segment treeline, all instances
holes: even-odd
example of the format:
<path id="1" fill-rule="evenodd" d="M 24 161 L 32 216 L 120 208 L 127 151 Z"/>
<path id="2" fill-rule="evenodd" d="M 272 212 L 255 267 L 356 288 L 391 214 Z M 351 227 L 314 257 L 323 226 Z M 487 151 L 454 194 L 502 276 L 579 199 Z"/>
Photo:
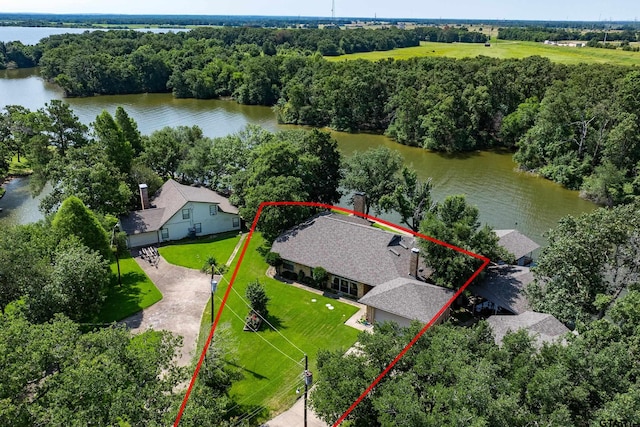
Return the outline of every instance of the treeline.
<path id="1" fill-rule="evenodd" d="M 397 29 L 381 30 L 274 30 L 239 28 L 225 29 L 201 28 L 188 33 L 159 35 L 134 32 L 100 32 L 49 37 L 33 48 L 44 76 L 55 81 L 71 95 L 173 91 L 174 96 L 202 98 L 232 97 L 242 104 L 274 106 L 279 122 L 320 127 L 325 126 L 344 131 L 368 131 L 384 133 L 402 144 L 418 146 L 434 151 L 455 152 L 505 147 L 516 151 L 514 158 L 523 169 L 538 173 L 571 189 L 581 189 L 586 197 L 607 205 L 623 203 L 640 194 L 640 146 L 638 135 L 640 102 L 634 95 L 640 88 L 640 73 L 636 68 L 603 64 L 560 65 L 539 57 L 504 60 L 483 57 L 459 60 L 447 58 L 414 58 L 405 61 L 383 60 L 375 62 L 361 60 L 330 62 L 300 46 L 336 49 L 333 37 L 341 37 L 339 49 L 359 50 L 374 37 L 388 36 L 387 42 L 397 36 L 428 34 L 424 28 L 409 34 Z"/>
<path id="2" fill-rule="evenodd" d="M 626 28 L 621 30 L 607 31 L 585 31 L 569 30 L 561 28 L 533 27 L 507 27 L 498 29 L 498 39 L 542 42 L 546 40 L 559 41 L 563 40 L 600 41 L 621 41 L 634 42 L 639 40 L 638 28 Z"/>
<path id="3" fill-rule="evenodd" d="M 208 61 L 220 60 L 237 68 L 246 57 L 292 53 L 308 55 L 318 52 L 326 57 L 352 53 L 388 50 L 419 45 L 420 41 L 481 43 L 487 40 L 487 36 L 461 28 L 422 27 L 411 30 L 404 30 L 396 28 L 341 30 L 337 28 L 311 29 L 276 29 L 241 27 L 200 27 L 187 32 L 160 34 L 121 30 L 115 31 L 88 31 L 83 34 L 68 34 L 49 36 L 35 46 L 25 46 L 17 41 L 0 45 L 0 67 L 8 68 L 42 66 L 44 78 L 54 79 L 64 74 L 59 83 L 69 96 L 83 96 L 105 93 L 122 93 L 126 91 L 146 91 L 146 85 L 128 81 L 137 78 L 130 73 L 144 74 L 140 56 L 157 55 L 161 69 L 158 78 L 164 91 L 168 90 L 167 81 L 174 70 L 183 71 L 196 67 L 201 70 Z M 91 67 L 89 75 L 83 78 L 74 68 L 82 66 L 81 60 L 85 62 L 96 60 L 96 65 Z M 84 80 L 96 79 L 96 75 L 110 78 L 104 83 L 87 84 Z M 181 62 L 184 56 L 197 57 L 196 61 Z M 72 61 L 73 56 L 81 58 Z M 111 61 L 116 62 L 107 68 Z"/>

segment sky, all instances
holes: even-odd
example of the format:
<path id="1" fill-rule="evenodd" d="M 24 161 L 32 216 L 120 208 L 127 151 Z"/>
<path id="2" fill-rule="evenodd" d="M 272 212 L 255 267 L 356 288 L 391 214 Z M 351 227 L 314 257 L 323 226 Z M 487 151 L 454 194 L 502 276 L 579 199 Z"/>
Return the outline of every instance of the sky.
<path id="1" fill-rule="evenodd" d="M 640 18 L 640 0 L 452 0 L 335 0 L 335 16 L 340 17 L 443 18 L 471 19 L 580 20 L 594 21 L 601 20 L 623 20 L 632 21 Z M 245 15 L 300 16 L 331 16 L 331 0 L 239 0 L 233 1 L 205 0 L 0 0 L 0 12 L 67 13 L 163 14 Z"/>

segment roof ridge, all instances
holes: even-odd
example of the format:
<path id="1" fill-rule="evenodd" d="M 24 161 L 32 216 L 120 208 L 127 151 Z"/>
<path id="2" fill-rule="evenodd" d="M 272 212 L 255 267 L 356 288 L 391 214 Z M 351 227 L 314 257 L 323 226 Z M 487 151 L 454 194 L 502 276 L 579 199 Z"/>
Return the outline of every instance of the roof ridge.
<path id="1" fill-rule="evenodd" d="M 189 200 L 188 197 L 184 194 L 181 187 L 183 186 L 183 185 L 179 183 L 172 178 L 171 178 L 166 182 L 168 183 L 172 183 L 172 184 L 174 187 L 179 193 L 185 201 L 186 202 L 190 201 Z"/>
<path id="2" fill-rule="evenodd" d="M 328 214 L 330 215 L 322 215 L 328 219 L 329 219 L 341 222 L 347 224 L 363 228 L 363 229 L 372 230 L 377 232 L 381 232 L 385 234 L 388 234 L 395 237 L 396 236 L 402 237 L 402 235 L 398 233 L 394 233 L 389 231 L 374 227 L 371 225 L 366 225 L 348 221 L 343 220 L 333 213 Z M 365 219 L 367 218 L 359 217 Z"/>

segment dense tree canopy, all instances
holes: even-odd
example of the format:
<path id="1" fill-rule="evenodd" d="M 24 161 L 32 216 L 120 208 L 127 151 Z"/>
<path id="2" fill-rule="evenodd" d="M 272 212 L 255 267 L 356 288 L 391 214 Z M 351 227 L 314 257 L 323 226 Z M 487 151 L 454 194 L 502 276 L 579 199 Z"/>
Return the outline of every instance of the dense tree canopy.
<path id="1" fill-rule="evenodd" d="M 380 145 L 380 147 L 362 152 L 356 152 L 345 162 L 344 177 L 341 183 L 344 188 L 351 191 L 363 192 L 366 194 L 365 213 L 369 214 L 371 208 L 377 215 L 389 206 L 380 204 L 383 197 L 392 194 L 400 183 L 399 175 L 403 162 L 399 152 Z"/>
<path id="2" fill-rule="evenodd" d="M 631 284 L 640 282 L 640 205 L 636 202 L 629 205 L 608 209 L 600 209 L 576 218 L 570 216 L 563 218 L 549 234 L 549 244 L 541 253 L 534 272 L 536 280 L 528 289 L 529 298 L 536 310 L 550 313 L 566 323 L 573 325 L 589 322 L 593 317 L 601 317 L 612 300 Z"/>
<path id="3" fill-rule="evenodd" d="M 513 257 L 498 245 L 498 237 L 488 225 L 481 226 L 478 219 L 479 213 L 477 208 L 468 204 L 464 196 L 457 195 L 447 197 L 443 202 L 435 205 L 433 209 L 425 214 L 424 219 L 420 225 L 420 232 L 428 236 L 486 257 L 495 262 L 500 260 L 511 261 Z M 427 265 L 433 268 L 434 272 L 431 278 L 436 284 L 451 288 L 459 288 L 473 273 L 482 263 L 481 260 L 431 241 L 422 239 L 420 243 L 422 249 L 421 253 Z"/>
<path id="4" fill-rule="evenodd" d="M 426 425 L 451 426 L 506 426 L 555 425 L 569 426 L 602 425 L 608 422 L 636 423 L 640 421 L 640 390 L 637 382 L 639 345 L 637 324 L 639 292 L 634 290 L 614 306 L 611 319 L 603 319 L 590 324 L 578 336 L 568 335 L 565 343 L 546 344 L 538 350 L 525 331 L 510 332 L 499 347 L 495 344 L 488 324 L 482 321 L 470 328 L 455 327 L 449 324 L 432 327 L 426 332 L 346 419 L 354 426 L 389 426 Z M 373 334 L 361 333 L 357 352 L 321 351 L 318 356 L 318 370 L 311 398 L 313 409 L 328 424 L 334 423 L 422 327 L 417 324 L 405 329 L 386 322 L 376 327 Z"/>
<path id="5" fill-rule="evenodd" d="M 337 148 L 337 143 L 326 133 L 315 130 L 310 132 L 300 131 L 288 131 L 262 135 L 263 142 L 250 151 L 246 169 L 238 171 L 232 179 L 233 194 L 230 200 L 240 206 L 241 215 L 248 220 L 253 220 L 261 203 L 267 201 L 289 201 L 334 203 L 339 200 L 338 186 L 341 175 L 341 158 Z M 304 207 L 290 206 L 279 207 L 270 206 L 263 209 L 258 226 L 267 240 L 272 240 L 284 230 L 299 223 L 312 214 L 312 210 Z"/>
<path id="6" fill-rule="evenodd" d="M 120 421 L 133 425 L 165 425 L 171 421 L 172 406 L 175 402 L 174 387 L 185 374 L 171 362 L 181 342 L 166 332 L 149 331 L 133 337 L 124 327 L 111 327 L 84 334 L 80 332 L 78 325 L 61 316 L 54 318 L 51 322 L 38 325 L 29 323 L 18 311 L 0 316 L 0 342 L 2 347 L 0 369 L 0 400 L 2 404 L 0 423 L 4 425 L 22 426 L 43 425 L 117 425 Z"/>

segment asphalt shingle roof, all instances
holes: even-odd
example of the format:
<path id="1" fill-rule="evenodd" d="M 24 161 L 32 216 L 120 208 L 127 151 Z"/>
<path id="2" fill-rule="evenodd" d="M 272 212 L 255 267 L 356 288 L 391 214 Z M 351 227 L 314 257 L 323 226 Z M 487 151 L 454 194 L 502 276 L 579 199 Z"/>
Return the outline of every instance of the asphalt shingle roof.
<path id="1" fill-rule="evenodd" d="M 524 293 L 524 288 L 533 281 L 533 275 L 528 267 L 515 266 L 509 265 L 499 265 L 488 270 L 489 273 L 481 283 L 471 285 L 469 288 L 470 292 L 494 303 L 510 311 L 515 314 L 519 314 L 530 310 L 529 303 Z"/>
<path id="2" fill-rule="evenodd" d="M 515 332 L 521 329 L 525 329 L 536 338 L 537 345 L 541 347 L 544 342 L 551 342 L 571 331 L 553 316 L 548 314 L 531 311 L 527 311 L 518 315 L 500 315 L 490 316 L 487 320 L 493 331 L 495 340 L 497 344 L 501 344 L 505 335 L 510 332 Z"/>
<path id="3" fill-rule="evenodd" d="M 416 245 L 414 237 L 393 233 L 362 224 L 342 215 L 328 213 L 324 213 L 313 217 L 306 222 L 284 233 L 276 239 L 271 250 L 280 254 L 283 259 L 311 267 L 321 266 L 328 272 L 354 281 L 376 286 L 399 277 L 409 278 L 411 249 Z M 420 259 L 421 278 L 427 278 L 432 271 L 424 266 Z"/>
<path id="4" fill-rule="evenodd" d="M 177 182 L 170 178 L 158 191 L 152 201 L 152 208 L 133 212 L 121 219 L 122 229 L 128 234 L 135 234 L 158 230 L 188 202 L 199 202 L 217 204 L 220 211 L 227 213 L 238 214 L 238 209 L 229 202 L 228 199 L 205 187 L 193 187 L 177 183 Z"/>
<path id="5" fill-rule="evenodd" d="M 515 255 L 516 260 L 522 258 L 540 247 L 539 245 L 528 237 L 524 235 L 517 230 L 513 229 L 509 230 L 494 230 L 495 234 L 498 236 L 499 240 L 498 244 Z"/>
<path id="6" fill-rule="evenodd" d="M 416 320 L 427 324 L 451 298 L 455 294 L 452 290 L 411 279 L 397 278 L 396 279 L 383 283 L 375 287 L 359 300 L 360 303 L 409 319 Z"/>

